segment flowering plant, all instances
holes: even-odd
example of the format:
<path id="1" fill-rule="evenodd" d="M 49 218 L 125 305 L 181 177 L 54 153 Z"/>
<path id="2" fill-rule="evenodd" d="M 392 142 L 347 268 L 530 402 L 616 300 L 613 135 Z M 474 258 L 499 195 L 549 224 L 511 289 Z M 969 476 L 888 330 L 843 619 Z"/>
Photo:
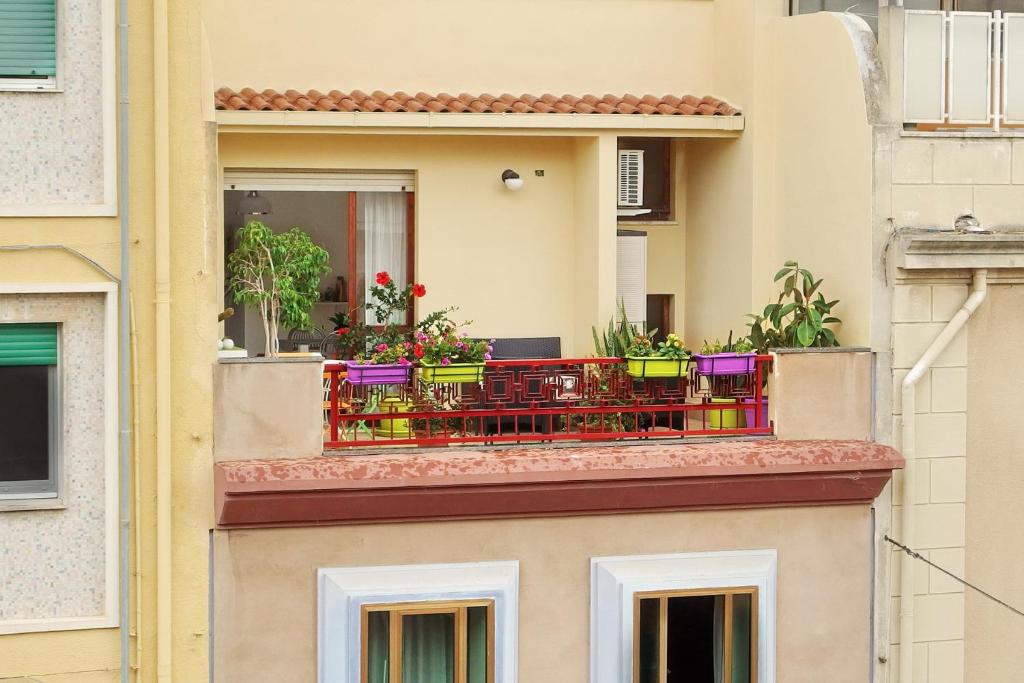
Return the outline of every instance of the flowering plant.
<path id="1" fill-rule="evenodd" d="M 654 355 L 653 342 L 649 336 L 642 334 L 636 334 L 632 339 L 631 343 L 626 348 L 626 356 L 633 357 L 644 357 Z"/>
<path id="2" fill-rule="evenodd" d="M 404 325 L 404 316 L 395 316 L 410 309 L 413 299 L 426 295 L 426 286 L 418 283 L 406 285 L 403 289 L 399 288 L 388 272 L 382 271 L 375 274 L 374 283 L 369 289 L 373 299 L 366 302 L 365 307 L 368 315 L 372 313 L 377 325 L 376 327 L 363 327 L 361 336 L 365 336 L 364 348 L 369 350 L 356 354 L 356 359 L 369 364 L 409 364 L 412 356 L 412 344 L 408 338 L 408 332 Z M 355 336 L 355 328 L 350 328 L 345 334 Z M 402 318 L 401 322 L 396 322 L 396 317 Z M 338 334 L 343 335 L 339 329 Z"/>
<path id="3" fill-rule="evenodd" d="M 490 359 L 494 340 L 470 340 L 466 332 L 458 333 L 457 326 L 445 317 L 417 329 L 414 335 L 413 355 L 424 364 L 446 366 L 452 364 L 476 364 Z"/>
<path id="4" fill-rule="evenodd" d="M 664 341 L 658 343 L 657 355 L 661 357 L 677 360 L 683 360 L 689 357 L 690 352 L 681 339 L 674 333 L 669 333 Z"/>
<path id="5" fill-rule="evenodd" d="M 412 365 L 408 357 L 411 351 L 412 345 L 409 341 L 405 341 L 389 345 L 382 342 L 373 347 L 372 352 L 367 361 L 370 364 L 382 365 L 387 364 Z"/>

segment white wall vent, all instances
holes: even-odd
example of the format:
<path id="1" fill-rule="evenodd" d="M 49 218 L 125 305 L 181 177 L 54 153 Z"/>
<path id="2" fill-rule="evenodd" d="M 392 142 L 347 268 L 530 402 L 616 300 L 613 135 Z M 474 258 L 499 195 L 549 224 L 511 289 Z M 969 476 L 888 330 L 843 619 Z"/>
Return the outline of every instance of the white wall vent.
<path id="1" fill-rule="evenodd" d="M 618 150 L 618 207 L 641 207 L 643 203 L 643 177 L 644 171 L 643 164 L 644 150 Z"/>

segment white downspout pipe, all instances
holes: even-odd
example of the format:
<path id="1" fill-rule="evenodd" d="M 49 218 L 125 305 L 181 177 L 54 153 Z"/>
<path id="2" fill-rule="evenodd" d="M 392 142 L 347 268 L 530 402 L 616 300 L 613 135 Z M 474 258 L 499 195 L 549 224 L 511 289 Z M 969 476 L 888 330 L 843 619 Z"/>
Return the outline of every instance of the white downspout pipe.
<path id="1" fill-rule="evenodd" d="M 973 270 L 971 291 L 964 303 L 914 365 L 902 382 L 902 453 L 905 460 L 901 501 L 902 543 L 911 548 L 916 548 L 914 504 L 916 453 L 915 386 L 970 318 L 987 296 L 987 271 L 983 269 Z M 915 559 L 903 552 L 901 560 L 900 603 L 900 656 L 899 683 L 913 683 L 914 598 L 914 581 Z"/>

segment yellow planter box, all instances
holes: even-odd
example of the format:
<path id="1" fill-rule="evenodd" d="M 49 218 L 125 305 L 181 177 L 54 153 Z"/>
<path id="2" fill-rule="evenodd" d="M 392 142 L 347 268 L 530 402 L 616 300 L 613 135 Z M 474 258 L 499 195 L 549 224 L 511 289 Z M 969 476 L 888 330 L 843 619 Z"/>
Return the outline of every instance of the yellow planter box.
<path id="1" fill-rule="evenodd" d="M 654 356 L 646 357 L 627 357 L 627 373 L 634 378 L 646 378 L 681 377 L 685 376 L 689 359 L 673 359 Z"/>
<path id="2" fill-rule="evenodd" d="M 462 364 L 452 364 L 444 366 L 421 364 L 421 378 L 428 383 L 476 383 L 482 381 L 485 363 L 464 363 Z"/>
<path id="3" fill-rule="evenodd" d="M 743 409 L 724 409 L 720 410 L 710 410 L 707 412 L 709 429 L 733 429 L 746 427 L 746 411 Z M 739 402 L 739 399 L 727 398 L 712 398 L 710 403 L 725 403 L 727 404 Z"/>

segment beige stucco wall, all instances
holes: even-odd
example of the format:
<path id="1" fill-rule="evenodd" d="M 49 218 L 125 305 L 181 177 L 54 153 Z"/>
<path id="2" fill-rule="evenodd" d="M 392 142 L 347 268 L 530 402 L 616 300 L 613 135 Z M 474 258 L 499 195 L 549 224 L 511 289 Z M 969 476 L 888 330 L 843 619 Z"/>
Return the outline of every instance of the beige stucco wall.
<path id="1" fill-rule="evenodd" d="M 769 376 L 770 418 L 774 423 L 776 436 L 780 439 L 821 439 L 872 440 L 872 397 L 874 355 L 865 351 L 833 351 L 829 350 L 773 354 L 773 372 Z"/>
<path id="2" fill-rule="evenodd" d="M 771 548 L 778 549 L 777 646 L 777 681 L 819 683 L 825 670 L 831 683 L 862 683 L 867 679 L 870 588 L 870 520 L 866 506 L 668 513 L 543 519 L 450 522 L 215 532 L 216 680 L 316 680 L 316 569 L 322 567 L 483 561 L 517 559 L 520 563 L 518 679 L 522 681 L 587 681 L 589 642 L 589 559 L 596 556 Z"/>
<path id="3" fill-rule="evenodd" d="M 1024 358 L 1007 350 L 1007 341 L 1024 335 L 1024 285 L 991 286 L 988 299 L 971 320 L 969 330 L 967 398 L 966 519 L 966 575 L 969 580 L 1014 606 L 1024 605 L 1024 526 L 1019 522 L 1024 516 L 1024 460 L 1021 456 L 1024 425 L 1014 407 L 1024 380 Z M 1024 669 L 1024 649 L 1017 646 L 1024 641 L 1024 621 L 1008 610 L 969 590 L 965 597 L 965 680 L 978 683 L 1017 680 Z"/>
<path id="4" fill-rule="evenodd" d="M 223 168 L 332 169 L 391 169 L 416 171 L 416 279 L 427 286 L 427 295 L 418 302 L 418 315 L 452 305 L 459 307 L 457 318 L 472 320 L 471 333 L 486 337 L 561 336 L 563 353 L 591 352 L 590 325 L 605 323 L 614 309 L 614 137 L 567 138 L 535 138 L 315 135 L 225 135 L 221 136 L 220 159 Z M 517 170 L 526 181 L 522 191 L 510 192 L 500 183 L 500 173 L 508 167 Z M 598 211 L 602 197 L 610 210 Z M 533 174 L 543 168 L 543 178 Z"/>
<path id="5" fill-rule="evenodd" d="M 596 5 L 572 0 L 524 0 L 512 3 L 495 0 L 446 0 L 430 3 L 406 0 L 388 3 L 386 15 L 375 0 L 282 3 L 271 0 L 222 0 L 204 3 L 206 29 L 210 37 L 214 83 L 234 87 L 361 90 L 494 93 L 595 93 L 599 96 L 607 92 L 713 94 L 712 63 L 720 53 L 710 29 L 715 3 L 704 0 L 605 0 Z M 301 36 L 302 49 L 266 49 L 269 35 L 282 40 Z M 628 44 L 643 44 L 643 50 L 621 49 Z"/>

